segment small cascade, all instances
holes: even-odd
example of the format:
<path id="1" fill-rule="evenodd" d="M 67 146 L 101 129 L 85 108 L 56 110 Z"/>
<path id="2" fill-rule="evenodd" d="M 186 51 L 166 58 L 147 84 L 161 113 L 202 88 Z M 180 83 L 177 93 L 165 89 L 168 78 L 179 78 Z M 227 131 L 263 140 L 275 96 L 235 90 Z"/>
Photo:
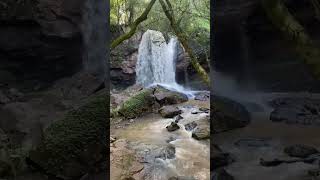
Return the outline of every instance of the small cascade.
<path id="1" fill-rule="evenodd" d="M 136 67 L 136 74 L 137 76 L 136 83 L 148 87 L 153 86 L 158 84 L 163 86 L 169 89 L 181 92 L 192 98 L 197 91 L 193 91 L 186 89 L 180 85 L 176 81 L 176 61 L 178 57 L 178 40 L 174 37 L 170 39 L 169 43 L 167 43 L 162 33 L 158 31 L 151 30 L 147 30 L 143 35 L 139 46 L 138 55 L 138 59 Z"/>

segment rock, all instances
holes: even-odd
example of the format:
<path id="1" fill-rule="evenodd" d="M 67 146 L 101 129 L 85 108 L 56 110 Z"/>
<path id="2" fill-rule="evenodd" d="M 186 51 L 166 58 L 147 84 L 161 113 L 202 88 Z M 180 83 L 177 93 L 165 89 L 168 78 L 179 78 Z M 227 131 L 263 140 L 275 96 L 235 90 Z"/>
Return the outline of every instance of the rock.
<path id="1" fill-rule="evenodd" d="M 250 117 L 249 113 L 244 106 L 243 106 L 239 103 L 224 97 L 218 96 L 213 95 L 211 107 L 212 107 L 211 114 L 211 120 L 213 128 L 213 133 L 218 133 L 231 130 L 233 129 L 240 128 L 247 126 L 250 122 Z"/>
<path id="2" fill-rule="evenodd" d="M 188 101 L 188 97 L 185 95 L 181 93 L 168 90 L 161 86 L 157 85 L 158 86 L 154 87 L 154 95 L 158 103 L 163 106 L 164 105 L 169 105 L 182 103 Z"/>
<path id="3" fill-rule="evenodd" d="M 0 92 L 0 104 L 6 104 L 10 102 L 10 101 L 9 97 L 5 95 L 1 90 Z"/>
<path id="4" fill-rule="evenodd" d="M 307 98 L 278 98 L 273 100 L 269 103 L 275 108 L 271 113 L 270 116 L 270 120 L 274 122 L 284 122 L 288 124 L 292 124 L 313 125 L 320 125 L 320 100 Z"/>
<path id="5" fill-rule="evenodd" d="M 200 112 L 196 110 L 192 110 L 191 113 L 192 114 L 196 114 L 200 113 Z"/>
<path id="6" fill-rule="evenodd" d="M 117 139 L 115 137 L 111 137 L 110 135 L 110 143 L 112 143 L 116 141 Z"/>
<path id="7" fill-rule="evenodd" d="M 178 138 L 174 137 L 170 136 L 172 137 L 169 137 L 169 139 L 165 141 L 168 143 L 169 143 L 176 140 Z"/>
<path id="8" fill-rule="evenodd" d="M 173 118 L 173 117 L 178 115 L 182 113 L 182 112 L 179 108 L 172 106 L 166 106 L 162 107 L 159 111 L 159 113 L 160 113 L 162 117 L 167 118 Z"/>
<path id="9" fill-rule="evenodd" d="M 233 159 L 228 153 L 223 152 L 218 146 L 212 143 L 210 149 L 210 161 L 213 162 L 213 166 L 212 169 L 215 170 L 221 167 L 227 166 L 228 165 L 235 161 Z"/>
<path id="10" fill-rule="evenodd" d="M 177 123 L 173 122 L 172 121 L 170 125 L 165 128 L 170 132 L 180 129 L 179 125 Z"/>
<path id="11" fill-rule="evenodd" d="M 211 110 L 209 108 L 201 107 L 200 106 L 199 111 L 201 111 L 207 113 Z"/>
<path id="12" fill-rule="evenodd" d="M 197 125 L 198 124 L 194 121 L 185 125 L 185 129 L 188 131 L 192 131 Z"/>
<path id="13" fill-rule="evenodd" d="M 91 97 L 89 101 L 77 109 L 71 111 L 62 119 L 55 122 L 46 129 L 44 133 L 43 139 L 39 145 L 34 150 L 30 151 L 28 159 L 31 161 L 47 173 L 57 176 L 63 176 L 69 179 L 80 177 L 87 173 L 91 172 L 94 169 L 98 171 L 103 171 L 100 168 L 100 162 L 105 161 L 104 156 L 107 149 L 107 142 L 105 139 L 106 125 L 106 120 L 108 96 L 105 94 L 102 95 Z"/>
<path id="14" fill-rule="evenodd" d="M 153 111 L 153 107 L 155 103 L 153 96 L 153 89 L 146 89 L 141 91 L 136 95 L 131 97 L 121 105 L 120 106 L 119 110 L 118 108 L 118 113 L 122 116 L 128 119 L 130 119 L 138 117 L 146 113 L 151 112 Z"/>
<path id="15" fill-rule="evenodd" d="M 210 99 L 210 92 L 200 92 L 195 94 L 195 99 L 194 97 L 195 100 L 204 101 L 209 101 Z"/>
<path id="16" fill-rule="evenodd" d="M 243 147 L 250 147 L 255 148 L 270 147 L 270 141 L 269 139 L 255 138 L 248 138 L 246 139 L 241 139 L 237 140 L 234 144 L 236 145 L 234 146 Z"/>
<path id="17" fill-rule="evenodd" d="M 174 159 L 175 157 L 175 155 L 176 151 L 174 146 L 170 144 L 168 146 L 161 150 L 160 154 L 157 156 L 156 157 L 156 158 L 160 158 L 164 160 L 167 159 Z"/>
<path id="18" fill-rule="evenodd" d="M 298 144 L 294 145 L 293 145 L 285 147 L 284 152 L 290 156 L 293 157 L 305 158 L 313 154 L 315 154 L 319 152 L 316 148 L 309 146 Z"/>
<path id="19" fill-rule="evenodd" d="M 176 92 L 168 90 L 160 86 L 157 86 L 146 89 L 144 89 L 131 96 L 131 97 L 125 100 L 119 107 L 117 111 L 117 114 L 128 119 L 139 117 L 147 113 L 153 112 L 161 107 L 166 105 L 170 105 L 184 102 L 188 100 L 187 96 L 183 94 Z M 173 115 L 171 114 L 172 117 L 181 113 L 174 112 Z"/>
<path id="20" fill-rule="evenodd" d="M 192 133 L 192 137 L 198 140 L 200 140 L 209 139 L 210 137 L 210 124 L 208 120 L 209 118 L 210 117 L 206 116 L 201 119 L 200 118 L 197 122 L 197 125 L 195 129 L 194 129 Z"/>
<path id="21" fill-rule="evenodd" d="M 180 115 L 178 115 L 174 117 L 174 121 L 177 123 L 182 119 L 184 118 Z"/>
<path id="22" fill-rule="evenodd" d="M 220 168 L 218 169 L 213 172 L 211 180 L 234 180 L 234 177 L 227 172 L 224 168 Z"/>

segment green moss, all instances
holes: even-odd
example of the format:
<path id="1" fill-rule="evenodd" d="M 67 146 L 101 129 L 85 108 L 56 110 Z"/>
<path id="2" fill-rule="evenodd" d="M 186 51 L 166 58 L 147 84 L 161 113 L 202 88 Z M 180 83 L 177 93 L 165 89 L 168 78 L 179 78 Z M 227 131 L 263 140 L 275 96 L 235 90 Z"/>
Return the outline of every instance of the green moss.
<path id="1" fill-rule="evenodd" d="M 139 116 L 147 112 L 151 112 L 154 102 L 154 97 L 152 96 L 153 90 L 154 89 L 145 89 L 138 94 L 130 98 L 121 105 L 118 111 L 119 114 L 124 117 L 129 118 L 134 118 Z"/>
<path id="2" fill-rule="evenodd" d="M 106 150 L 107 139 L 106 134 L 108 124 L 107 119 L 107 110 L 108 100 L 106 95 L 100 95 L 102 96 L 96 97 L 86 104 L 78 109 L 68 113 L 65 118 L 56 122 L 46 129 L 42 143 L 35 150 L 31 151 L 29 155 L 31 160 L 32 160 L 40 166 L 46 171 L 51 174 L 65 176 L 69 176 L 65 171 L 70 164 L 75 163 L 90 167 L 90 161 L 95 160 L 97 155 L 102 152 L 90 152 L 90 150 L 104 149 Z"/>

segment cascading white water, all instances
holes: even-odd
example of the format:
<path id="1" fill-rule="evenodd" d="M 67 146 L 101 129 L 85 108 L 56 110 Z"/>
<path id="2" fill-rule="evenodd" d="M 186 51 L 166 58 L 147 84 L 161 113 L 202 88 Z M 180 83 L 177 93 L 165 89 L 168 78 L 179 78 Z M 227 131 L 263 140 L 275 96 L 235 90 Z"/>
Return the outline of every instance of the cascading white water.
<path id="1" fill-rule="evenodd" d="M 189 97 L 193 97 L 194 91 L 187 90 L 176 82 L 176 65 L 178 46 L 178 42 L 177 38 L 171 38 L 168 45 L 162 33 L 158 31 L 151 30 L 147 30 L 143 35 L 139 46 L 138 55 L 138 59 L 136 67 L 136 74 L 137 76 L 136 83 L 144 86 L 145 87 L 151 86 L 157 84 L 159 84 L 169 89 L 181 92 L 189 96 Z"/>

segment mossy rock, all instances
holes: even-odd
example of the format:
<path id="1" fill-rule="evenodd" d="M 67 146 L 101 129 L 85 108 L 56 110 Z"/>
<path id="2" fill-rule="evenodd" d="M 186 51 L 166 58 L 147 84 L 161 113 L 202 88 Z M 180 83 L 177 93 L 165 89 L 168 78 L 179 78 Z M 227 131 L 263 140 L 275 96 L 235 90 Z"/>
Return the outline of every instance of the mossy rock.
<path id="1" fill-rule="evenodd" d="M 128 119 L 133 118 L 139 117 L 147 113 L 148 113 L 159 110 L 162 106 L 182 103 L 188 101 L 188 97 L 184 94 L 166 89 L 164 87 L 157 85 L 159 86 L 152 87 L 141 91 L 137 94 L 131 97 L 126 101 L 118 108 L 117 112 L 113 111 L 112 114 L 124 117 Z"/>
<path id="2" fill-rule="evenodd" d="M 145 89 L 136 95 L 131 97 L 121 105 L 117 112 L 119 115 L 129 119 L 129 118 L 133 118 L 138 117 L 148 112 L 152 112 L 155 105 L 155 100 L 153 94 L 154 89 L 152 88 L 150 89 Z"/>
<path id="3" fill-rule="evenodd" d="M 108 95 L 100 95 L 91 99 L 84 105 L 79 108 L 68 113 L 65 118 L 54 123 L 45 130 L 43 139 L 39 146 L 34 150 L 30 151 L 28 159 L 38 166 L 42 170 L 49 174 L 66 179 L 70 179 L 77 178 L 87 173 L 87 172 L 98 168 L 99 164 L 106 160 L 107 144 L 107 138 L 106 136 L 108 123 L 107 118 Z"/>
<path id="4" fill-rule="evenodd" d="M 213 127 L 213 133 L 219 133 L 221 132 L 244 127 L 250 123 L 250 115 L 246 108 L 244 106 L 237 102 L 222 96 L 213 96 L 212 98 L 213 100 L 211 105 L 212 109 L 211 111 Z"/>

